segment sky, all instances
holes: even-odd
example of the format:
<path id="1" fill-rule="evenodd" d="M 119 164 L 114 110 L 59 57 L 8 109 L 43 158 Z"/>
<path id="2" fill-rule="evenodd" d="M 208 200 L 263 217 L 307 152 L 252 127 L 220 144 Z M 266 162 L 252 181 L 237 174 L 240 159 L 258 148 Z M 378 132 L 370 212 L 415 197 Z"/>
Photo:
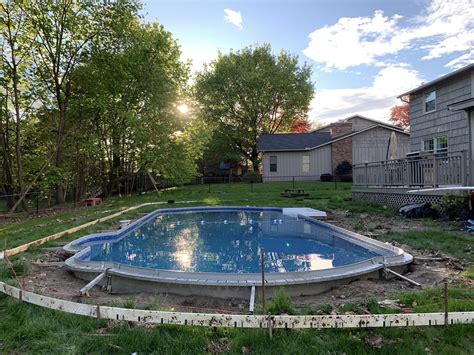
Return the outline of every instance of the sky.
<path id="1" fill-rule="evenodd" d="M 310 121 L 317 123 L 328 123 L 357 114 L 383 121 L 388 121 L 391 106 L 401 103 L 397 96 L 424 83 L 455 70 L 474 61 L 474 0 L 272 0 L 251 0 L 231 1 L 209 0 L 145 0 L 142 12 L 145 21 L 157 21 L 173 34 L 181 46 L 184 59 L 192 59 L 192 72 L 201 70 L 204 64 L 217 58 L 218 51 L 224 53 L 257 44 L 270 43 L 275 54 L 282 50 L 298 55 L 301 64 L 306 63 L 312 67 L 312 80 L 316 91 L 309 112 Z"/>

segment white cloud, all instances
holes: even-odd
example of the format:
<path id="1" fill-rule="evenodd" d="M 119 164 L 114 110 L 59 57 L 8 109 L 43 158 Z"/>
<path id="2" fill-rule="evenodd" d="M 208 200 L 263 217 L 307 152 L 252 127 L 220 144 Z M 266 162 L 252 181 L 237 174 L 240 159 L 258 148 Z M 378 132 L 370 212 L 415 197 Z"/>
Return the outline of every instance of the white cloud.
<path id="1" fill-rule="evenodd" d="M 472 0 L 433 0 L 421 15 L 409 20 L 409 25 L 404 27 L 400 24 L 402 16 L 396 15 L 389 17 L 379 10 L 374 13 L 372 17 L 340 18 L 336 24 L 318 29 L 310 34 L 308 47 L 303 51 L 306 56 L 330 68 L 342 69 L 363 64 L 372 64 L 379 65 L 384 63 L 378 58 L 390 54 L 395 54 L 399 52 L 416 46 L 427 52 L 423 59 L 427 60 L 439 57 L 446 54 L 470 50 L 474 45 L 474 8 Z"/>
<path id="2" fill-rule="evenodd" d="M 339 119 L 348 117 L 355 114 L 361 114 L 377 120 L 388 121 L 390 108 L 396 104 L 400 104 L 400 100 L 396 99 L 398 95 L 415 87 L 421 83 L 421 79 L 417 71 L 406 67 L 394 66 L 389 66 L 380 70 L 370 86 L 353 89 L 328 89 L 317 92 L 311 104 L 310 119 L 314 122 L 330 123 Z"/>
<path id="3" fill-rule="evenodd" d="M 239 28 L 241 30 L 243 29 L 242 24 L 242 17 L 240 12 L 237 12 L 230 9 L 224 9 L 224 13 L 225 12 L 224 18 L 227 22 L 232 24 Z"/>
<path id="4" fill-rule="evenodd" d="M 469 64 L 474 63 L 474 50 L 471 50 L 471 51 L 456 58 L 447 63 L 445 66 L 454 69 L 458 69 Z"/>

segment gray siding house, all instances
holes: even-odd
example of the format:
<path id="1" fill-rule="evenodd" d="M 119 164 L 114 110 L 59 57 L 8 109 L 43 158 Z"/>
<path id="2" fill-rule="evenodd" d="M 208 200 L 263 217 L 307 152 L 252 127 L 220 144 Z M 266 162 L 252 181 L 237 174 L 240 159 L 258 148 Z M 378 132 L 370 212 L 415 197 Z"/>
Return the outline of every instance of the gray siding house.
<path id="1" fill-rule="evenodd" d="M 409 96 L 410 108 L 410 122 L 411 128 L 410 149 L 412 153 L 425 152 L 437 154 L 450 154 L 459 153 L 465 156 L 467 166 L 473 168 L 474 150 L 473 118 L 474 98 L 474 63 L 463 68 L 425 84 L 399 96 L 403 99 Z M 474 174 L 467 172 L 470 176 L 471 184 Z"/>
<path id="2" fill-rule="evenodd" d="M 399 98 L 410 104 L 410 151 L 405 159 L 368 164 L 358 164 L 353 167 L 354 181 L 353 198 L 360 201 L 386 203 L 395 207 L 408 202 L 434 202 L 457 186 L 474 186 L 474 63 L 462 68 L 420 86 L 400 95 Z M 427 192 L 407 192 L 426 187 L 445 188 Z"/>
<path id="3" fill-rule="evenodd" d="M 262 175 L 263 181 L 275 181 L 300 180 L 319 180 L 322 174 L 334 174 L 334 170 L 341 162 L 346 161 L 352 164 L 379 161 L 387 159 L 389 144 L 396 139 L 396 150 L 395 154 L 397 158 L 405 157 L 409 150 L 409 134 L 398 127 L 362 116 L 356 115 L 311 132 L 302 134 L 283 134 L 261 135 L 258 145 L 258 150 L 262 153 L 263 167 Z"/>

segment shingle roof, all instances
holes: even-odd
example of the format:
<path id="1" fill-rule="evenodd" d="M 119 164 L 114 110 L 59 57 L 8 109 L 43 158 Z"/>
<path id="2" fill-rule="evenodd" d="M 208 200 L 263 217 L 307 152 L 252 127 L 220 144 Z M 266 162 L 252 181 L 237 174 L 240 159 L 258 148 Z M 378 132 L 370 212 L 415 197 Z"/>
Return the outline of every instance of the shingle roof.
<path id="1" fill-rule="evenodd" d="M 331 140 L 331 136 L 330 132 L 320 132 L 316 131 L 316 132 L 296 134 L 265 134 L 261 136 L 258 142 L 258 150 L 261 151 L 288 150 L 302 150 L 312 148 L 328 142 Z"/>

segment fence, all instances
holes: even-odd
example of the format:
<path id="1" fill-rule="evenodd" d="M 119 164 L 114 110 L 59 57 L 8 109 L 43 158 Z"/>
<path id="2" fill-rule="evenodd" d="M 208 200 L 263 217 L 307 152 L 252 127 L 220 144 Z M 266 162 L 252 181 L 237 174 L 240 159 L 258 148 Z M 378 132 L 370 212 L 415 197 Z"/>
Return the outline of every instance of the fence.
<path id="1" fill-rule="evenodd" d="M 456 154 L 441 156 L 433 156 L 400 159 L 359 164 L 353 166 L 354 185 L 359 186 L 431 186 L 436 187 L 442 185 L 464 186 L 467 185 L 467 170 L 465 153 L 458 153 Z"/>
<path id="2" fill-rule="evenodd" d="M 57 310 L 68 313 L 103 319 L 137 322 L 142 323 L 184 325 L 212 327 L 247 328 L 265 328 L 270 330 L 274 328 L 292 329 L 352 328 L 391 327 L 449 325 L 458 324 L 474 324 L 474 312 L 430 313 L 402 314 L 339 315 L 302 316 L 286 315 L 250 315 L 192 313 L 159 311 L 135 309 L 129 309 L 72 302 L 33 293 L 0 282 L 0 292 L 27 303 L 50 309 Z"/>
<path id="3" fill-rule="evenodd" d="M 242 192 L 282 192 L 288 189 L 313 189 L 315 182 L 321 182 L 321 176 L 298 175 L 282 177 L 263 177 L 259 175 L 248 177 L 234 176 L 197 177 L 192 179 L 186 178 L 157 178 L 152 182 L 147 173 L 141 174 L 133 179 L 122 179 L 114 184 L 107 196 L 125 196 L 138 195 L 149 192 L 153 193 L 155 189 L 162 190 L 178 186 L 193 186 L 202 192 L 213 193 Z M 20 204 L 16 212 L 26 212 L 32 214 L 39 214 L 43 211 L 49 209 L 75 208 L 81 206 L 85 197 L 83 193 L 73 187 L 72 189 L 62 190 L 63 201 L 59 203 L 56 190 L 46 191 L 32 191 L 26 195 L 24 205 Z M 20 198 L 20 194 L 0 195 L 0 213 L 7 213 L 15 202 Z M 325 175 L 325 182 L 328 186 L 337 189 L 341 182 L 352 182 L 352 175 Z M 101 188 L 96 188 L 94 195 L 104 196 Z"/>

